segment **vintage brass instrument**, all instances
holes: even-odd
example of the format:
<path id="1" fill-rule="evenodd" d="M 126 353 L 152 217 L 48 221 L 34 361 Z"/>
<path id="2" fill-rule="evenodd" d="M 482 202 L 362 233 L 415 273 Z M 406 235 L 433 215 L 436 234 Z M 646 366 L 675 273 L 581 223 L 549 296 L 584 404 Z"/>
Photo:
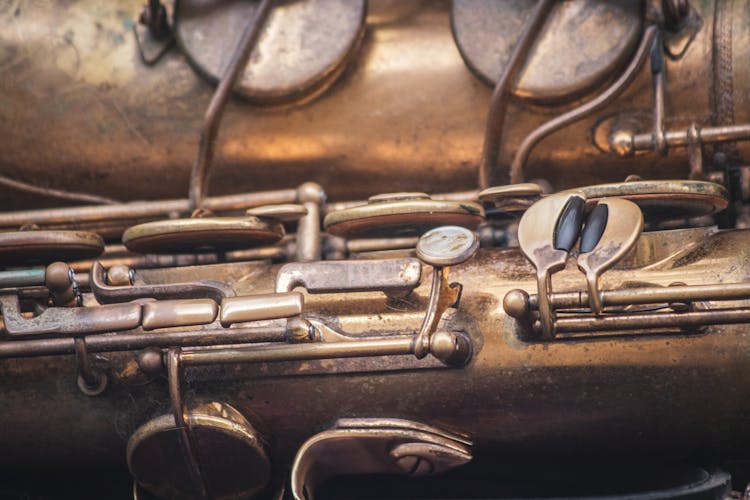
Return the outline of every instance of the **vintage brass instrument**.
<path id="1" fill-rule="evenodd" d="M 4 194 L 0 216 L 0 440 L 6 497 L 41 490 L 24 477 L 84 477 L 68 494 L 80 497 L 188 498 L 519 497 L 740 498 L 749 479 L 750 232 L 746 229 L 750 176 L 744 161 L 750 136 L 748 3 L 740 0 L 597 1 L 581 0 L 410 2 L 331 0 L 205 2 L 148 0 L 137 22 L 134 2 L 0 3 L 0 130 L 4 144 L 0 173 Z M 134 479 L 126 488 L 96 477 Z"/>

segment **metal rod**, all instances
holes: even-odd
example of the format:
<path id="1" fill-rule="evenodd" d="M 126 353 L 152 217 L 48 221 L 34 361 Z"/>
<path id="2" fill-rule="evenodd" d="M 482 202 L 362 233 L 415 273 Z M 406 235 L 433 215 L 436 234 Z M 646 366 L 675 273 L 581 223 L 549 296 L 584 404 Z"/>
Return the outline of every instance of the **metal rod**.
<path id="1" fill-rule="evenodd" d="M 724 283 L 726 284 L 693 285 L 662 287 L 650 287 L 614 290 L 605 291 L 601 292 L 603 306 L 620 306 L 640 304 L 652 304 L 691 301 L 742 300 L 750 300 L 750 283 Z M 554 309 L 587 308 L 589 304 L 587 291 L 578 292 L 554 293 L 550 295 L 551 304 Z M 538 298 L 535 294 L 529 296 L 529 303 L 532 309 L 538 308 Z"/>
<path id="2" fill-rule="evenodd" d="M 371 340 L 363 340 L 344 342 L 293 344 L 230 348 L 223 348 L 182 351 L 181 356 L 184 365 L 189 366 L 229 363 L 255 363 L 281 361 L 291 361 L 397 355 L 406 355 L 413 354 L 413 336 Z"/>
<path id="3" fill-rule="evenodd" d="M 750 309 L 723 309 L 676 313 L 664 313 L 619 315 L 592 317 L 558 318 L 555 324 L 555 333 L 567 333 L 646 329 L 650 330 L 662 328 L 684 328 L 724 324 L 750 323 Z"/>
<path id="4" fill-rule="evenodd" d="M 518 74 L 523 67 L 530 49 L 534 43 L 543 26 L 547 16 L 555 2 L 554 0 L 538 0 L 531 18 L 512 52 L 503 72 L 497 82 L 492 95 L 485 130 L 482 155 L 479 167 L 479 189 L 485 189 L 493 185 L 504 184 L 508 182 L 508 178 L 498 178 L 497 161 L 502 140 L 502 135 L 507 108 L 510 99 L 512 87 L 516 82 Z"/>
<path id="5" fill-rule="evenodd" d="M 4 271 L 0 272 L 0 288 L 35 286 L 41 286 L 45 284 L 46 269 L 28 269 L 26 270 L 22 270 Z"/>
<path id="6" fill-rule="evenodd" d="M 713 143 L 743 140 L 750 140 L 750 124 L 719 126 L 702 128 L 698 130 L 698 140 L 703 143 Z M 664 135 L 666 143 L 668 147 L 686 147 L 690 145 L 690 129 L 678 131 L 667 131 Z M 640 151 L 653 149 L 653 136 L 649 133 L 634 135 L 632 140 L 634 151 Z"/>
<path id="7" fill-rule="evenodd" d="M 0 229 L 16 229 L 26 224 L 36 224 L 43 227 L 51 225 L 72 226 L 87 222 L 124 221 L 164 218 L 174 214 L 190 214 L 190 202 L 186 199 L 174 199 L 170 200 L 142 201 L 112 205 L 91 207 L 85 206 L 0 213 Z M 253 207 L 273 204 L 294 203 L 297 198 L 297 189 L 277 190 L 206 198 L 203 202 L 203 207 L 213 212 L 225 212 L 242 211 Z"/>
<path id="8" fill-rule="evenodd" d="M 165 348 L 172 347 L 186 347 L 273 342 L 285 342 L 286 320 L 273 322 L 264 326 L 215 330 L 195 330 L 176 332 L 156 332 L 144 333 L 140 331 L 89 336 L 85 337 L 87 352 L 108 352 L 129 351 L 153 347 Z M 0 341 L 0 359 L 75 354 L 75 338 L 63 338 L 24 340 L 14 340 Z"/>
<path id="9" fill-rule="evenodd" d="M 109 205 L 119 203 L 118 201 L 111 198 L 83 193 L 42 187 L 13 179 L 4 175 L 0 175 L 0 185 L 12 189 L 32 194 L 46 197 L 78 202 Z"/>
<path id="10" fill-rule="evenodd" d="M 649 26 L 644 32 L 639 46 L 629 65 L 620 77 L 602 93 L 593 99 L 574 109 L 543 124 L 525 138 L 518 149 L 511 165 L 510 183 L 519 183 L 524 182 L 523 170 L 534 147 L 543 139 L 554 132 L 577 121 L 607 105 L 620 95 L 629 84 L 634 80 L 648 55 L 654 38 L 659 29 L 655 26 Z"/>
<path id="11" fill-rule="evenodd" d="M 207 187 L 210 170 L 213 161 L 215 144 L 224 110 L 240 73 L 245 67 L 249 57 L 260 35 L 262 27 L 268 15 L 273 4 L 273 0 L 262 0 L 252 18 L 247 25 L 218 85 L 206 112 L 201 132 L 197 159 L 191 172 L 189 192 L 190 209 L 204 208 L 203 201 Z"/>

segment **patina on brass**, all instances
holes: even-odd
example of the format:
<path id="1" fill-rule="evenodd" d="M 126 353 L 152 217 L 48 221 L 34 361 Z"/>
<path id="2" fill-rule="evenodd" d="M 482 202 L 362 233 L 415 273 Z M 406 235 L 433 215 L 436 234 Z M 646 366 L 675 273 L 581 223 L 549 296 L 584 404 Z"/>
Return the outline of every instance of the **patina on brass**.
<path id="1" fill-rule="evenodd" d="M 368 9 L 367 34 L 349 69 L 332 88 L 307 105 L 281 111 L 262 110 L 236 99 L 228 105 L 216 154 L 211 191 L 220 194 L 287 188 L 305 179 L 323 184 L 332 200 L 366 199 L 370 195 L 395 189 L 440 192 L 474 189 L 491 91 L 479 83 L 462 59 L 450 29 L 450 5 L 446 2 L 405 3 L 373 1 Z M 153 67 L 141 63 L 132 27 L 143 1 L 121 0 L 104 3 L 87 0 L 60 3 L 29 3 L 15 16 L 12 8 L 0 12 L 2 60 L 6 65 L 0 135 L 6 138 L 2 175 L 42 187 L 94 194 L 110 200 L 151 200 L 184 197 L 204 111 L 214 90 L 175 49 Z M 748 124 L 747 88 L 750 75 L 747 65 L 747 15 L 742 2 L 694 2 L 684 31 L 665 35 L 665 44 L 684 37 L 686 51 L 667 61 L 665 131 L 685 131 L 693 122 L 700 128 Z M 687 177 L 687 150 L 674 147 L 666 157 L 652 150 L 622 159 L 609 146 L 610 131 L 627 130 L 635 134 L 652 134 L 652 94 L 648 64 L 641 65 L 622 93 L 576 123 L 570 123 L 538 142 L 522 168 L 525 179 L 546 178 L 555 189 L 620 180 L 628 173 L 661 178 Z M 578 105 L 578 101 L 562 106 L 528 106 L 514 101 L 509 105 L 498 164 L 509 166 L 524 139 L 540 125 Z M 25 194 L 3 187 L 5 208 L 50 207 L 39 193 Z M 747 154 L 748 141 L 736 143 L 740 156 Z M 599 92 L 598 88 L 581 97 L 587 103 Z M 733 103 L 732 123 L 727 119 L 729 103 Z M 712 156 L 706 153 L 707 170 L 711 171 Z M 162 175 L 169 182 L 153 182 Z"/>

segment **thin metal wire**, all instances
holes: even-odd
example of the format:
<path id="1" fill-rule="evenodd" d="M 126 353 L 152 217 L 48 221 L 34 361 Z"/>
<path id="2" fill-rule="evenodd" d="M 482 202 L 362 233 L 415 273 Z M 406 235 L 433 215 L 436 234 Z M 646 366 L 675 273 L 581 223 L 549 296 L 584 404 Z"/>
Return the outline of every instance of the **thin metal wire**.
<path id="1" fill-rule="evenodd" d="M 554 132 L 580 119 L 612 102 L 636 77 L 640 68 L 649 55 L 653 40 L 658 30 L 657 26 L 650 26 L 645 30 L 639 46 L 629 65 L 620 77 L 602 93 L 592 100 L 543 124 L 526 137 L 519 147 L 511 165 L 510 180 L 512 184 L 524 182 L 523 169 L 534 147 L 543 139 Z"/>
<path id="2" fill-rule="evenodd" d="M 551 8 L 555 4 L 554 0 L 538 0 L 534 13 L 516 45 L 503 72 L 497 82 L 492 95 L 486 124 L 482 155 L 479 170 L 479 189 L 485 189 L 493 185 L 508 183 L 506 179 L 497 179 L 497 161 L 502 140 L 502 133 L 508 104 L 510 100 L 511 88 L 514 84 L 519 71 L 523 67 L 530 49 L 537 37 Z"/>
<path id="3" fill-rule="evenodd" d="M 19 191 L 42 196 L 47 197 L 86 203 L 111 205 L 121 203 L 111 198 L 83 193 L 42 187 L 14 179 L 0 174 L 0 185 Z"/>
<path id="4" fill-rule="evenodd" d="M 189 191 L 190 207 L 191 211 L 202 208 L 203 200 L 207 189 L 208 179 L 214 156 L 214 149 L 222 117 L 233 88 L 241 71 L 246 65 L 249 57 L 260 35 L 262 27 L 272 7 L 273 0 L 262 0 L 253 18 L 248 24 L 212 98 L 205 115 L 200 137 L 198 155 L 191 172 Z"/>

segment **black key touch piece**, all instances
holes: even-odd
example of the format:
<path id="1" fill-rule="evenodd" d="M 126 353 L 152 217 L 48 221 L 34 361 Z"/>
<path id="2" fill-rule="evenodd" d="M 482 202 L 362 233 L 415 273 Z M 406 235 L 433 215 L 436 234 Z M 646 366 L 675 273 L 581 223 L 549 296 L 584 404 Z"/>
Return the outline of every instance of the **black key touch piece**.
<path id="1" fill-rule="evenodd" d="M 587 253 L 593 250 L 599 242 L 606 227 L 609 213 L 608 204 L 600 203 L 593 210 L 587 219 L 581 235 L 580 248 L 580 253 Z"/>
<path id="2" fill-rule="evenodd" d="M 584 217 L 585 203 L 584 199 L 578 196 L 572 196 L 566 203 L 557 222 L 554 232 L 553 245 L 556 250 L 563 250 L 569 253 L 579 238 Z"/>

